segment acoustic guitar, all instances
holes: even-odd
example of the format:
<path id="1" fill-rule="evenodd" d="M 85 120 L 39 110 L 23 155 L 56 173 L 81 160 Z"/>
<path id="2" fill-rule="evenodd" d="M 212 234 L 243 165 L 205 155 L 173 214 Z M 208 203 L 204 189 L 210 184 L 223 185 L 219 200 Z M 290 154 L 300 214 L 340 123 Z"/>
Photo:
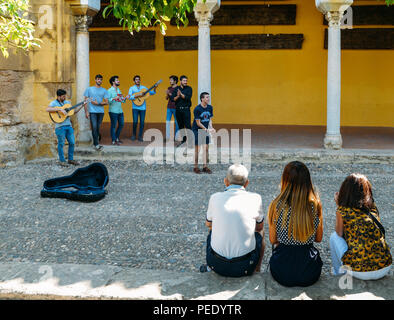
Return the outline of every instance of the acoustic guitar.
<path id="1" fill-rule="evenodd" d="M 73 106 L 70 104 L 66 104 L 61 107 L 55 107 L 60 111 L 55 111 L 49 112 L 49 115 L 51 119 L 54 123 L 58 123 L 58 124 L 63 122 L 70 116 L 74 115 L 74 109 L 85 103 L 85 101 L 83 101 Z M 65 110 L 67 113 L 65 116 L 60 110 Z M 91 100 L 92 102 L 92 98 L 88 98 L 86 102 L 90 102 Z"/>
<path id="2" fill-rule="evenodd" d="M 137 106 L 141 106 L 150 95 L 150 93 L 149 93 L 153 88 L 158 86 L 162 81 L 163 80 L 159 80 L 159 81 L 152 86 L 152 87 L 147 90 L 143 89 L 141 91 L 134 93 L 134 95 L 141 94 L 143 95 L 139 97 L 138 97 L 133 100 L 133 103 Z"/>

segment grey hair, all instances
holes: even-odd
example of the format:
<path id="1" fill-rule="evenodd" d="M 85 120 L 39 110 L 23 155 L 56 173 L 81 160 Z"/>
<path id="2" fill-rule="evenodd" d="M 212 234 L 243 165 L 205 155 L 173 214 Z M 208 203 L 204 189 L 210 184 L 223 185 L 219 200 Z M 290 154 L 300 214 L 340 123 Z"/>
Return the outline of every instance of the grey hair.
<path id="1" fill-rule="evenodd" d="M 244 186 L 248 179 L 248 171 L 246 167 L 241 164 L 233 164 L 228 169 L 226 177 L 230 184 L 240 185 Z"/>

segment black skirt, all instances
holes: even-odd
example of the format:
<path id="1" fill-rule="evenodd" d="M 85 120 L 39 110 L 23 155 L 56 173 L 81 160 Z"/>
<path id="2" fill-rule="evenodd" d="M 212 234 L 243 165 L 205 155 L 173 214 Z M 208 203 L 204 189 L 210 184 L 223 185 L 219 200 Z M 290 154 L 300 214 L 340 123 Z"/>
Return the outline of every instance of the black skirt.
<path id="1" fill-rule="evenodd" d="M 290 287 L 298 286 L 305 287 L 312 285 L 319 279 L 323 264 L 318 250 L 312 245 L 289 245 L 279 244 L 273 251 L 269 264 L 271 273 L 274 279 L 283 286 Z"/>

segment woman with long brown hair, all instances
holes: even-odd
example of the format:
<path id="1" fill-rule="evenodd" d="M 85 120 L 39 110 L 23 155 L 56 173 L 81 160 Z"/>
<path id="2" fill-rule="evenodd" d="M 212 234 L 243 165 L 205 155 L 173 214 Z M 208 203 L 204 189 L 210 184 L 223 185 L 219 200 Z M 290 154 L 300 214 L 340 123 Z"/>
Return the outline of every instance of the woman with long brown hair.
<path id="1" fill-rule="evenodd" d="M 384 228 L 381 224 L 378 210 L 373 199 L 372 187 L 366 176 L 361 174 L 353 173 L 346 178 L 334 198 L 337 204 L 336 219 L 336 231 L 330 236 L 330 249 L 332 258 L 333 274 L 337 275 L 349 272 L 353 277 L 364 280 L 372 280 L 382 278 L 390 271 L 392 260 L 390 249 L 385 240 L 385 232 Z"/>
<path id="2" fill-rule="evenodd" d="M 271 274 L 276 281 L 285 286 L 308 286 L 313 284 L 319 279 L 322 267 L 322 263 L 319 252 L 313 245 L 313 242 L 321 242 L 323 233 L 322 205 L 318 195 L 313 186 L 308 168 L 302 162 L 294 161 L 287 164 L 282 173 L 280 194 L 271 202 L 268 212 L 269 234 L 269 239 L 273 246 L 273 251 L 269 262 Z"/>

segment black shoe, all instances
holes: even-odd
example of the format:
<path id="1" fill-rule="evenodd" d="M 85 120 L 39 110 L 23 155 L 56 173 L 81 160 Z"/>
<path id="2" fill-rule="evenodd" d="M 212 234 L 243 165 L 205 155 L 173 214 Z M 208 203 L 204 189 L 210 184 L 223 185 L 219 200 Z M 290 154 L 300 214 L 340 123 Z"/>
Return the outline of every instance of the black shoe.
<path id="1" fill-rule="evenodd" d="M 138 141 L 143 142 L 143 140 L 140 136 L 138 139 Z"/>
<path id="2" fill-rule="evenodd" d="M 199 270 L 201 274 L 202 273 L 209 272 L 210 270 L 210 268 L 206 265 L 208 264 L 205 264 L 201 265 Z"/>
<path id="3" fill-rule="evenodd" d="M 133 135 L 130 139 L 133 141 L 137 140 L 136 139 L 135 135 L 134 137 Z"/>
<path id="4" fill-rule="evenodd" d="M 212 174 L 212 172 L 208 167 L 204 167 L 202 171 L 205 173 L 210 174 Z"/>

